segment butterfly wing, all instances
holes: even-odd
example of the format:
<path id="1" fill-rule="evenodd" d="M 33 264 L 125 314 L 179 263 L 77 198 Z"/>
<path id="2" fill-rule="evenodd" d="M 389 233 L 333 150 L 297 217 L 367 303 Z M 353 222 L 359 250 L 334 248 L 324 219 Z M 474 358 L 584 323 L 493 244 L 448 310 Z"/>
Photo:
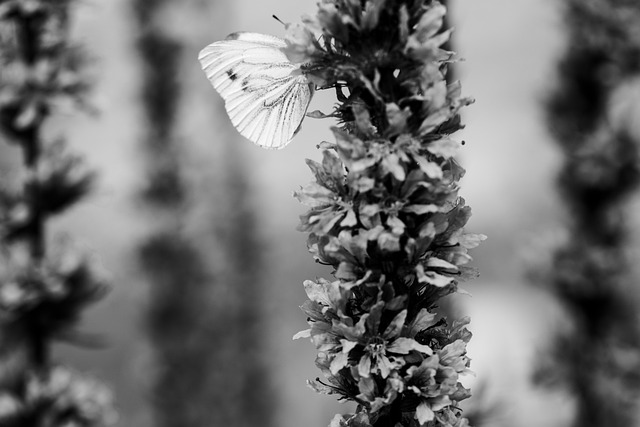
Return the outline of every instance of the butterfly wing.
<path id="1" fill-rule="evenodd" d="M 284 41 L 276 37 L 255 33 L 233 33 L 224 40 L 212 43 L 200 51 L 199 60 L 207 77 L 225 101 L 225 108 L 234 126 L 243 136 L 262 147 L 279 149 L 287 145 L 297 132 L 305 115 L 315 87 L 300 71 L 299 67 L 291 63 L 281 49 L 286 46 Z"/>

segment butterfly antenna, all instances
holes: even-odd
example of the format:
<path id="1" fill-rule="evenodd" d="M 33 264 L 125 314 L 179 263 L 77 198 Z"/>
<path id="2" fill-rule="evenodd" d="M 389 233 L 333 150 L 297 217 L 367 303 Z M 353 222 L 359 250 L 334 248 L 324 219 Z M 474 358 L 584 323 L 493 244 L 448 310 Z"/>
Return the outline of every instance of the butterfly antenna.
<path id="1" fill-rule="evenodd" d="M 275 20 L 279 22 L 284 26 L 286 27 L 286 24 L 279 18 L 274 14 L 272 16 Z"/>

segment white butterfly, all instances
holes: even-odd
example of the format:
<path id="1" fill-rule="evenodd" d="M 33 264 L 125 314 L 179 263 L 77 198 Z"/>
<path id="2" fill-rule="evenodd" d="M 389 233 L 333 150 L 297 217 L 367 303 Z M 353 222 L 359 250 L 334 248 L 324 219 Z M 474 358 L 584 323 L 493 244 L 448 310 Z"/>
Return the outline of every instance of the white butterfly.
<path id="1" fill-rule="evenodd" d="M 290 62 L 282 50 L 286 45 L 284 40 L 273 36 L 255 33 L 240 32 L 229 35 L 225 40 L 212 43 L 201 51 L 198 58 L 207 77 L 225 101 L 225 108 L 233 124 L 242 135 L 261 147 L 280 149 L 287 145 L 299 130 L 316 86 L 300 72 L 300 67 Z"/>

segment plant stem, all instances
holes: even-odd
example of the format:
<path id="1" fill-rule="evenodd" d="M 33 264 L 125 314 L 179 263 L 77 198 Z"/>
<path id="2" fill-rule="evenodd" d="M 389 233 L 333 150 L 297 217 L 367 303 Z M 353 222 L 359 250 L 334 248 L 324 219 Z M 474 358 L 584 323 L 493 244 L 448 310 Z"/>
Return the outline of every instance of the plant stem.
<path id="1" fill-rule="evenodd" d="M 25 200 L 28 205 L 29 221 L 27 240 L 32 266 L 37 270 L 41 265 L 46 255 L 44 216 L 40 207 L 40 191 L 38 179 L 38 168 L 41 155 L 40 125 L 42 121 L 38 120 L 29 125 L 21 134 L 20 146 L 22 147 L 26 172 L 24 186 Z M 38 48 L 37 44 L 39 23 L 37 17 L 23 17 L 17 22 L 18 48 L 26 65 L 31 68 L 34 64 Z M 29 319 L 29 325 L 33 367 L 40 370 L 47 365 L 49 349 L 48 338 L 43 332 L 37 317 Z"/>

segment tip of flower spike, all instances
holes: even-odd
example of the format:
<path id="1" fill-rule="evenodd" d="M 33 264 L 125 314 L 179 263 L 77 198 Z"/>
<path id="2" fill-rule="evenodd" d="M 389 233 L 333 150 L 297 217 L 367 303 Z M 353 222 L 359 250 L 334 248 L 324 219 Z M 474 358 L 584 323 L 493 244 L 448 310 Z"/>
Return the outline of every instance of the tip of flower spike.
<path id="1" fill-rule="evenodd" d="M 318 51 L 320 47 L 315 36 L 305 25 L 298 23 L 291 24 L 285 24 L 286 33 L 284 38 L 286 46 L 283 50 L 289 61 L 295 64 L 303 64 L 313 62 L 314 56 Z"/>

